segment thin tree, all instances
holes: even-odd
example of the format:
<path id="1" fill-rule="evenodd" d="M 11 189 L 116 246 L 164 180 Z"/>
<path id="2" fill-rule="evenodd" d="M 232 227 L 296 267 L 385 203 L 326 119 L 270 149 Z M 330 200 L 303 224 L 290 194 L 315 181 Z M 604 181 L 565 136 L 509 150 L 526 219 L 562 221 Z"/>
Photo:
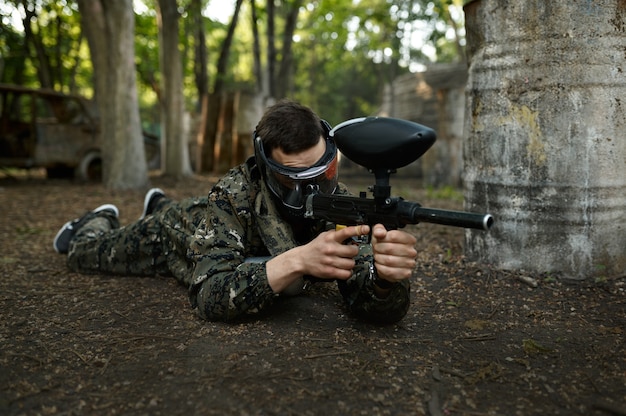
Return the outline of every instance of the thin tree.
<path id="1" fill-rule="evenodd" d="M 183 80 L 181 54 L 179 48 L 179 14 L 176 0 L 159 0 L 157 10 L 157 23 L 159 30 L 161 80 L 162 90 L 160 105 L 161 109 L 161 122 L 163 126 L 161 138 L 162 169 L 164 174 L 178 178 L 191 175 L 191 170 L 187 140 L 183 125 L 184 113 Z"/>
<path id="2" fill-rule="evenodd" d="M 266 9 L 267 13 L 266 33 L 267 39 L 267 67 L 266 71 L 267 85 L 267 95 L 271 98 L 279 99 L 288 95 L 292 84 L 291 76 L 293 72 L 293 55 L 292 51 L 293 37 L 296 27 L 299 11 L 303 1 L 301 0 L 295 0 L 290 3 L 284 2 L 284 7 L 280 9 L 285 11 L 284 18 L 284 27 L 282 33 L 280 55 L 276 45 L 276 15 L 277 9 L 274 0 L 267 0 L 267 5 Z M 261 84 L 260 74 L 256 74 L 258 84 L 263 85 Z M 253 16 L 253 29 L 255 29 L 257 19 Z M 254 32 L 254 40 L 258 43 L 258 34 Z M 257 57 L 255 55 L 255 65 L 257 61 Z"/>
<path id="3" fill-rule="evenodd" d="M 201 110 L 204 99 L 208 93 L 209 84 L 208 65 L 208 52 L 206 42 L 206 34 L 203 26 L 202 5 L 202 0 L 191 0 L 189 8 L 189 12 L 192 22 L 192 29 L 194 41 L 194 51 L 195 59 L 193 59 L 194 80 L 198 94 L 197 111 Z"/>
<path id="4" fill-rule="evenodd" d="M 23 23 L 25 38 L 25 46 L 32 46 L 33 50 L 29 55 L 35 57 L 36 63 L 37 74 L 42 88 L 54 89 L 53 71 L 49 55 L 44 45 L 40 30 L 32 27 L 37 25 L 37 19 L 36 4 L 23 0 L 21 2 L 25 12 Z"/>
<path id="5" fill-rule="evenodd" d="M 274 0 L 267 0 L 267 68 L 268 90 L 269 97 L 275 97 L 275 72 L 276 74 L 275 68 L 277 56 L 275 41 L 275 5 Z"/>
<path id="6" fill-rule="evenodd" d="M 280 67 L 277 76 L 274 82 L 275 88 L 274 93 L 276 98 L 282 98 L 288 95 L 289 90 L 292 83 L 290 78 L 293 70 L 293 57 L 292 50 L 293 38 L 300 8 L 302 4 L 302 0 L 295 0 L 291 5 L 286 16 L 285 27 L 283 32 Z"/>
<path id="7" fill-rule="evenodd" d="M 261 50 L 260 45 L 258 24 L 257 9 L 255 0 L 250 0 L 251 6 L 251 22 L 253 37 L 253 53 L 254 61 L 253 72 L 255 77 L 256 83 L 255 82 L 257 92 L 262 92 L 264 84 L 262 75 L 261 54 Z"/>
<path id="8" fill-rule="evenodd" d="M 193 61 L 194 81 L 198 94 L 198 99 L 196 105 L 196 110 L 200 117 L 200 121 L 197 130 L 197 134 L 195 139 L 197 146 L 197 150 L 194 156 L 194 169 L 199 172 L 207 169 L 203 161 L 203 148 L 204 150 L 206 124 L 208 108 L 209 81 L 208 66 L 208 49 L 206 43 L 206 38 L 205 29 L 203 25 L 202 6 L 202 0 L 191 0 L 189 8 L 189 15 L 192 16 L 191 21 L 194 44 L 194 57 Z"/>

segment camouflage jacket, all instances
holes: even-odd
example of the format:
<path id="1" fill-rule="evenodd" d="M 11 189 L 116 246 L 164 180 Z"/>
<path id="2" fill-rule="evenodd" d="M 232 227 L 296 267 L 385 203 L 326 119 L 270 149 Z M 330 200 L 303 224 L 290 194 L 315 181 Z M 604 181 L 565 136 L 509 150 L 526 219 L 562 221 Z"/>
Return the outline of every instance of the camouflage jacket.
<path id="1" fill-rule="evenodd" d="M 257 313 L 274 302 L 277 296 L 270 287 L 266 273 L 265 262 L 246 262 L 247 258 L 275 256 L 299 245 L 289 224 L 280 217 L 270 195 L 252 159 L 233 169 L 218 182 L 209 193 L 206 215 L 198 227 L 189 247 L 188 259 L 195 265 L 189 291 L 191 303 L 204 319 L 229 321 L 247 315 Z M 399 321 L 406 313 L 409 306 L 409 281 L 394 285 L 388 297 L 381 299 L 374 294 L 373 283 L 373 259 L 370 245 L 362 245 L 352 277 L 347 281 L 339 281 L 339 287 L 349 310 L 357 316 L 366 320 L 384 323 Z M 327 229 L 328 225 L 325 221 L 316 221 L 312 226 L 314 236 Z M 340 184 L 337 192 L 347 193 L 346 187 Z"/>

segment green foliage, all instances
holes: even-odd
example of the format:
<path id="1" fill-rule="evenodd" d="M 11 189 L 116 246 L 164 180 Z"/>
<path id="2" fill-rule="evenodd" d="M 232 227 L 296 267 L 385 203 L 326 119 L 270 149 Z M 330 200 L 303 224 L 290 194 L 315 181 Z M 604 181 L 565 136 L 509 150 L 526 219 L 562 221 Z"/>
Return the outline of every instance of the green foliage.
<path id="1" fill-rule="evenodd" d="M 7 1 L 0 10 L 2 17 L 0 41 L 2 56 L 7 57 L 3 67 L 4 71 L 0 72 L 0 81 L 36 87 L 46 85 L 58 91 L 89 94 L 92 70 L 87 47 L 81 35 L 80 20 L 76 4 L 69 1 L 31 1 Z M 24 29 L 23 24 L 29 24 L 29 32 Z M 27 14 L 32 17 L 25 20 Z"/>
<path id="2" fill-rule="evenodd" d="M 429 45 L 426 49 L 439 60 L 451 61 L 461 59 L 455 36 L 450 36 L 450 28 L 458 36 L 462 36 L 448 21 L 462 26 L 462 22 L 456 23 L 449 14 L 451 4 L 457 12 L 461 10 L 460 0 L 418 1 L 363 0 L 350 2 L 334 0 L 320 0 L 308 3 L 301 14 L 294 51 L 296 56 L 294 97 L 318 109 L 323 114 L 330 114 L 329 121 L 336 122 L 350 118 L 374 113 L 380 104 L 383 85 L 420 64 L 426 64 L 431 60 L 419 46 Z M 423 44 L 408 41 L 415 38 L 418 29 L 422 32 Z"/>
<path id="3" fill-rule="evenodd" d="M 0 37 L 0 59 L 2 71 L 0 73 L 0 82 L 5 83 L 14 83 L 20 80 L 25 74 L 25 70 L 24 66 L 25 62 L 24 52 L 25 48 L 25 40 L 23 34 L 18 32 L 13 26 L 6 24 L 10 21 L 10 17 L 3 14 L 0 18 L 0 33 L 3 33 Z"/>
<path id="4" fill-rule="evenodd" d="M 289 95 L 313 107 L 334 124 L 346 119 L 374 113 L 380 104 L 383 86 L 396 77 L 432 60 L 449 61 L 462 59 L 464 42 L 462 0 L 314 0 L 302 2 L 292 48 L 293 62 L 289 81 Z M 80 17 L 75 1 L 13 0 L 0 5 L 0 81 L 37 87 L 42 85 L 42 58 L 36 55 L 33 40 L 28 38 L 20 23 L 29 9 L 32 13 L 31 26 L 35 37 L 41 40 L 53 87 L 58 90 L 92 95 L 92 70 L 87 43 L 81 35 Z M 151 124 L 158 122 L 158 88 L 160 79 L 158 33 L 155 9 L 157 0 L 143 0 L 136 9 L 136 61 L 142 118 Z M 253 90 L 257 83 L 253 71 L 251 16 L 251 3 L 246 1 L 241 10 L 224 81 L 227 90 Z M 196 19 L 190 10 L 193 0 L 179 0 L 180 19 L 180 46 L 183 58 L 184 78 L 184 93 L 188 110 L 196 111 L 199 98 L 194 77 Z M 207 39 L 209 83 L 214 81 L 217 58 L 229 25 L 204 14 L 200 20 Z M 266 0 L 256 0 L 263 66 L 267 66 L 267 24 Z M 276 40 L 279 61 L 286 13 L 295 0 L 276 1 Z M 219 0 L 201 0 L 202 7 Z M 16 13 L 22 19 L 15 21 Z"/>

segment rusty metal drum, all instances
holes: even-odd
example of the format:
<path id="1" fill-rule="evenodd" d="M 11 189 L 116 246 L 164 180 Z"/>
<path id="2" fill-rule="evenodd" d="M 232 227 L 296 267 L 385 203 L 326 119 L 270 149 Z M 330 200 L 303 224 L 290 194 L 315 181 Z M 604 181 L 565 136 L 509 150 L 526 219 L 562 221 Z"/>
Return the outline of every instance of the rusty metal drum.
<path id="1" fill-rule="evenodd" d="M 471 259 L 492 264 L 498 268 L 546 273 L 558 272 L 565 277 L 576 279 L 620 275 L 626 272 L 626 3 L 620 0 L 515 1 L 494 0 L 466 1 L 465 8 L 469 66 L 463 148 L 465 209 L 490 212 L 497 221 L 489 233 L 467 230 L 465 242 L 467 256 Z"/>

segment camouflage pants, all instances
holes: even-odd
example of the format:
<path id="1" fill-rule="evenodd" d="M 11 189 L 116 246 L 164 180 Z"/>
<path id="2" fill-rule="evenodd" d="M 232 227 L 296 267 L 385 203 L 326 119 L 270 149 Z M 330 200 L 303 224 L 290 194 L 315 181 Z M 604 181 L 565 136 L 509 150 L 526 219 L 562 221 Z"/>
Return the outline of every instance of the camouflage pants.
<path id="1" fill-rule="evenodd" d="M 190 241 L 196 229 L 206 214 L 207 198 L 202 198 L 191 198 L 178 202 L 169 200 L 162 204 L 153 214 L 121 228 L 104 216 L 95 217 L 80 228 L 70 243 L 67 264 L 70 270 L 86 274 L 104 274 L 138 276 L 173 275 L 182 283 L 189 285 L 191 278 L 193 264 L 186 258 Z"/>

